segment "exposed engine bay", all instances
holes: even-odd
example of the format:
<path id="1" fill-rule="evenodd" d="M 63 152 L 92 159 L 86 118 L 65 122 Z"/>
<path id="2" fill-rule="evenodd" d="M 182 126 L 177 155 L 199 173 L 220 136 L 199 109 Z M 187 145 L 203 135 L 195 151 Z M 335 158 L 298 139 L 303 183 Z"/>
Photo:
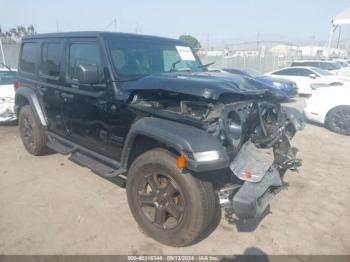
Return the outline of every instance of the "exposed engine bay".
<path id="1" fill-rule="evenodd" d="M 229 95 L 217 101 L 206 100 L 202 98 L 188 96 L 183 94 L 159 91 L 159 92 L 141 92 L 134 96 L 130 104 L 133 107 L 154 114 L 163 114 L 163 117 L 172 117 L 177 116 L 176 120 L 185 122 L 201 128 L 218 139 L 227 152 L 231 162 L 230 166 L 231 174 L 229 183 L 221 184 L 219 193 L 220 201 L 223 207 L 233 209 L 239 218 L 251 218 L 261 214 L 266 208 L 272 197 L 283 184 L 284 173 L 287 169 L 296 170 L 301 164 L 301 160 L 296 158 L 297 149 L 290 146 L 290 141 L 298 130 L 302 130 L 304 126 L 302 115 L 297 110 L 281 106 L 279 102 L 272 97 L 267 97 L 236 95 Z"/>
<path id="2" fill-rule="evenodd" d="M 232 159 L 235 156 L 245 142 L 249 140 L 255 144 L 258 148 L 266 148 L 273 147 L 278 141 L 284 137 L 291 139 L 295 134 L 297 130 L 303 128 L 303 123 L 301 114 L 292 108 L 282 107 L 277 101 L 247 96 L 245 97 L 240 95 L 228 97 L 218 101 L 206 101 L 197 97 L 193 97 L 177 93 L 165 92 L 160 91 L 158 92 L 140 92 L 134 96 L 130 104 L 138 109 L 142 108 L 149 112 L 156 113 L 158 112 L 169 113 L 169 116 L 175 114 L 182 116 L 187 123 L 192 119 L 194 125 L 198 126 L 198 123 L 202 123 L 202 128 L 212 135 L 217 137 L 226 148 Z"/>

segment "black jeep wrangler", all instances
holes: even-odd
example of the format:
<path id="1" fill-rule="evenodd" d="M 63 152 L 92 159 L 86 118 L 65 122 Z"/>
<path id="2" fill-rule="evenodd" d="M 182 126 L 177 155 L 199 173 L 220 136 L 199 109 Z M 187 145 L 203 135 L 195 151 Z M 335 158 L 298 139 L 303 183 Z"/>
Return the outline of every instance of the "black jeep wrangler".
<path id="1" fill-rule="evenodd" d="M 76 32 L 47 34 L 24 37 L 21 47 L 18 76 L 19 82 L 15 100 L 15 110 L 19 119 L 20 136 L 27 151 L 34 155 L 43 154 L 47 148 L 69 156 L 70 160 L 89 168 L 98 175 L 126 188 L 129 205 L 136 221 L 149 236 L 167 245 L 178 246 L 189 245 L 204 238 L 213 228 L 213 223 L 220 213 L 220 205 L 232 213 L 235 219 L 256 218 L 262 214 L 272 198 L 283 186 L 283 177 L 286 169 L 296 169 L 301 163 L 295 157 L 296 149 L 290 146 L 290 140 L 303 125 L 300 116 L 277 102 L 279 97 L 267 90 L 253 79 L 221 73 L 208 73 L 189 44 L 176 40 L 150 36 L 101 32 Z"/>

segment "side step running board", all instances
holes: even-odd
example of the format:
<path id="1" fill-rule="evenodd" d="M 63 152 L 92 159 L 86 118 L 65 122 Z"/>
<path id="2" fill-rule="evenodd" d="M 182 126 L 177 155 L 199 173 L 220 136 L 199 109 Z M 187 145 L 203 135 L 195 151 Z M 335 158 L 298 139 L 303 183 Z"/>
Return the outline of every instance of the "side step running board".
<path id="1" fill-rule="evenodd" d="M 120 167 L 120 163 L 114 160 L 94 152 L 84 147 L 75 144 L 55 134 L 48 132 L 48 142 L 47 146 L 53 150 L 59 153 L 66 155 L 71 154 L 69 160 L 74 162 L 81 166 L 86 167 L 90 169 L 95 173 L 108 180 L 124 188 L 126 184 L 126 179 L 120 175 L 126 172 L 126 170 Z"/>

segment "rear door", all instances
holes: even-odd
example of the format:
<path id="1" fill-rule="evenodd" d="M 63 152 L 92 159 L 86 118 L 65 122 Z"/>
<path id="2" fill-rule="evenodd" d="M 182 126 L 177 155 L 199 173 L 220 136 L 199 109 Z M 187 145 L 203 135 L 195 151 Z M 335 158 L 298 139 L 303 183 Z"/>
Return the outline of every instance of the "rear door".
<path id="1" fill-rule="evenodd" d="M 62 114 L 62 99 L 60 95 L 63 86 L 64 72 L 64 39 L 49 39 L 47 40 L 43 40 L 40 44 L 40 60 L 38 73 L 39 81 L 38 88 L 42 99 L 48 121 L 50 131 L 65 136 L 66 134 L 66 128 Z"/>
<path id="2" fill-rule="evenodd" d="M 63 64 L 62 56 L 63 48 L 63 40 L 51 38 L 41 40 L 37 39 L 33 40 L 23 41 L 20 54 L 18 78 L 21 86 L 32 89 L 36 94 L 48 120 L 48 127 L 50 131 L 64 135 L 65 133 L 65 127 L 62 119 L 61 110 L 61 103 L 59 93 L 59 88 L 61 84 L 62 74 L 61 68 Z"/>

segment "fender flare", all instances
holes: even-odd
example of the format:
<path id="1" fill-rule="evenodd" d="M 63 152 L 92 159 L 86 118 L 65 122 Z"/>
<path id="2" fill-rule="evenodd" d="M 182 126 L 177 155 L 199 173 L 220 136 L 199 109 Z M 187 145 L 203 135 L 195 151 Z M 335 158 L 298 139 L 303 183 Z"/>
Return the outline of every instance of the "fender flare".
<path id="1" fill-rule="evenodd" d="M 33 89 L 27 87 L 21 86 L 20 88 L 16 90 L 15 101 L 15 111 L 18 118 L 20 107 L 21 107 L 20 100 L 21 102 L 21 97 L 24 97 L 28 102 L 32 109 L 35 116 L 39 121 L 43 127 L 47 127 L 47 119 L 39 99 L 37 95 L 34 91 Z"/>
<path id="2" fill-rule="evenodd" d="M 191 126 L 163 119 L 150 117 L 145 117 L 138 120 L 131 126 L 123 147 L 121 159 L 121 166 L 126 169 L 131 151 L 134 145 L 134 142 L 137 136 L 141 135 L 162 143 L 180 153 L 184 154 L 186 158 L 186 168 L 192 171 L 199 172 L 215 170 L 228 167 L 230 163 L 230 159 L 225 149 L 217 138 L 198 128 Z M 218 156 L 216 160 L 200 161 L 194 157 L 195 153 L 206 152 L 209 151 L 216 151 Z"/>

